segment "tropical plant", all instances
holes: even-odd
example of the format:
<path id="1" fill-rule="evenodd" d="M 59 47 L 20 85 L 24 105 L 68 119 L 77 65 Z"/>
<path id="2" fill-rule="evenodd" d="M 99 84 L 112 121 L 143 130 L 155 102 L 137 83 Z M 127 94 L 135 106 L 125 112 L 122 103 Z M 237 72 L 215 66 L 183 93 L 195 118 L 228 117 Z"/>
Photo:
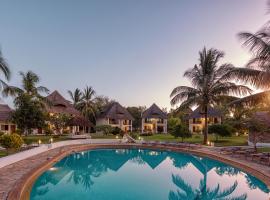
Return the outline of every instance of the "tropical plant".
<path id="1" fill-rule="evenodd" d="M 113 127 L 110 125 L 98 125 L 97 127 L 96 125 L 96 130 L 97 132 L 101 132 L 105 135 L 107 135 L 111 133 L 112 133 Z"/>
<path id="2" fill-rule="evenodd" d="M 141 118 L 142 114 L 146 109 L 146 107 L 145 106 L 141 106 L 135 107 L 135 106 L 133 107 L 127 107 L 128 112 L 133 116 L 134 120 L 133 119 L 132 124 L 133 130 L 138 131 L 141 127 Z"/>
<path id="3" fill-rule="evenodd" d="M 0 142 L 1 146 L 7 149 L 8 151 L 12 149 L 14 150 L 18 150 L 22 145 L 23 144 L 23 140 L 21 136 L 17 134 L 13 133 L 15 134 L 6 134 L 2 136 L 1 135 Z"/>
<path id="4" fill-rule="evenodd" d="M 69 93 L 71 100 L 72 98 L 72 103 L 75 108 L 79 108 L 78 107 L 82 100 L 82 91 L 81 93 L 80 89 L 76 88 L 73 93 L 71 90 L 68 90 L 68 95 Z"/>
<path id="5" fill-rule="evenodd" d="M 96 92 L 95 91 L 92 87 L 87 86 L 83 91 L 82 93 L 82 97 L 81 101 L 78 106 L 79 109 L 85 117 L 89 119 L 90 121 L 95 122 L 96 118 L 95 104 L 94 101 Z"/>
<path id="6" fill-rule="evenodd" d="M 200 182 L 199 188 L 195 189 L 191 188 L 193 187 L 187 183 L 179 176 L 172 175 L 172 179 L 173 183 L 182 190 L 177 190 L 177 192 L 170 191 L 169 196 L 169 200 L 191 199 L 195 199 L 214 200 L 225 200 L 223 199 L 230 200 L 245 200 L 248 196 L 245 194 L 235 197 L 236 196 L 232 196 L 232 194 L 235 190 L 236 189 L 238 184 L 237 181 L 231 186 L 222 190 L 219 184 L 214 188 L 208 188 L 202 179 Z"/>
<path id="7" fill-rule="evenodd" d="M 204 129 L 204 144 L 208 143 L 207 142 L 208 128 L 208 107 L 216 104 L 224 98 L 224 96 L 228 96 L 232 94 L 241 95 L 245 95 L 250 94 L 252 90 L 246 86 L 242 85 L 238 85 L 235 83 L 228 81 L 226 76 L 234 67 L 230 64 L 225 64 L 219 65 L 220 59 L 224 57 L 224 53 L 215 49 L 208 49 L 204 48 L 203 50 L 199 52 L 199 64 L 188 70 L 184 73 L 184 77 L 186 77 L 191 80 L 192 87 L 186 86 L 179 86 L 173 89 L 171 95 L 171 104 L 175 105 L 181 102 L 180 107 L 186 108 L 187 107 L 191 107 L 196 105 L 201 108 L 201 112 L 204 116 L 205 120 Z"/>
<path id="8" fill-rule="evenodd" d="M 52 125 L 53 125 L 53 129 L 58 133 L 62 134 L 65 127 L 66 128 L 68 124 L 68 123 L 71 119 L 71 116 L 70 116 L 66 114 L 58 114 L 56 115 L 50 115 L 48 120 L 49 120 Z"/>
<path id="9" fill-rule="evenodd" d="M 2 55 L 2 53 L 0 49 L 0 70 L 6 80 L 9 81 L 11 73 L 9 68 L 8 64 Z M 7 87 L 7 83 L 4 80 L 0 79 L 0 86 L 2 89 L 6 87 Z"/>
<path id="10" fill-rule="evenodd" d="M 174 117 L 169 117 L 167 124 L 168 124 L 168 130 L 170 134 L 173 130 L 174 130 L 176 126 L 180 124 L 181 122 L 180 118 Z"/>
<path id="11" fill-rule="evenodd" d="M 231 133 L 232 127 L 228 126 L 230 125 L 224 124 L 212 124 L 214 125 L 210 125 L 209 128 L 209 134 L 215 134 L 216 138 L 216 141 L 218 141 L 218 136 L 224 137 L 228 137 L 232 135 L 232 131 Z"/>
<path id="12" fill-rule="evenodd" d="M 175 126 L 171 133 L 175 138 L 181 137 L 182 138 L 182 142 L 183 142 L 185 138 L 190 138 L 192 135 L 188 128 L 184 125 L 183 124 L 179 124 Z"/>

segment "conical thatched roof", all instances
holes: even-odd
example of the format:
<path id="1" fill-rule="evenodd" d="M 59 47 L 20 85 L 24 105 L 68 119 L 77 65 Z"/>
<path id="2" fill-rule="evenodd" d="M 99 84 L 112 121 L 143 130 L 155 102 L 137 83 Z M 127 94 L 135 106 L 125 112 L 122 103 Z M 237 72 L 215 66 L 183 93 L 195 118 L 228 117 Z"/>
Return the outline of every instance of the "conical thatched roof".
<path id="1" fill-rule="evenodd" d="M 201 108 L 202 107 L 197 107 L 189 116 L 190 120 L 192 118 L 203 118 L 204 116 L 204 114 Z M 222 117 L 222 114 L 220 110 L 215 109 L 212 107 L 208 107 L 208 117 Z"/>
<path id="2" fill-rule="evenodd" d="M 80 115 L 80 112 L 74 108 L 72 104 L 62 96 L 59 92 L 55 90 L 55 91 L 51 93 L 51 94 L 46 97 L 47 99 L 51 105 L 49 106 L 47 106 L 47 111 L 51 113 L 62 113 L 74 115 Z"/>
<path id="3" fill-rule="evenodd" d="M 122 106 L 117 102 L 114 102 L 105 107 L 98 118 L 107 118 L 119 120 L 118 119 L 134 120 L 134 119 L 130 113 Z"/>
<path id="4" fill-rule="evenodd" d="M 13 111 L 8 105 L 4 104 L 0 104 L 0 121 L 8 121 L 12 118 L 11 117 Z"/>
<path id="5" fill-rule="evenodd" d="M 167 119 L 167 114 L 165 113 L 154 103 L 153 105 L 143 112 L 142 117 L 143 118 L 156 118 Z"/>

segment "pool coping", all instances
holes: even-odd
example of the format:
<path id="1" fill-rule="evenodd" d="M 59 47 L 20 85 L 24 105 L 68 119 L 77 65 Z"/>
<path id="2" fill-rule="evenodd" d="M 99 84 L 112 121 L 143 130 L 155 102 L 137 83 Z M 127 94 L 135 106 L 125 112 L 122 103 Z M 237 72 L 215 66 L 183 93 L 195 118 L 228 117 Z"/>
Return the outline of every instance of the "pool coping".
<path id="1" fill-rule="evenodd" d="M 217 152 L 212 152 L 208 150 L 200 148 L 196 149 L 191 149 L 178 147 L 174 147 L 159 145 L 153 145 L 131 144 L 85 144 L 81 145 L 74 145 L 68 150 L 64 152 L 60 152 L 55 156 L 39 166 L 33 169 L 27 173 L 16 183 L 15 187 L 11 189 L 7 196 L 6 200 L 30 199 L 30 193 L 33 185 L 35 181 L 41 174 L 52 166 L 52 165 L 68 155 L 72 153 L 77 152 L 88 150 L 99 149 L 121 149 L 126 148 L 124 149 L 141 148 L 146 149 L 172 151 L 177 152 L 190 153 L 194 155 L 206 157 L 219 161 L 223 162 L 232 166 L 240 169 L 245 172 L 250 174 L 261 180 L 263 182 L 270 188 L 270 173 L 266 173 L 259 169 L 250 166 L 248 162 L 244 163 L 243 164 L 243 160 L 238 160 L 238 161 L 227 156 L 222 155 Z"/>

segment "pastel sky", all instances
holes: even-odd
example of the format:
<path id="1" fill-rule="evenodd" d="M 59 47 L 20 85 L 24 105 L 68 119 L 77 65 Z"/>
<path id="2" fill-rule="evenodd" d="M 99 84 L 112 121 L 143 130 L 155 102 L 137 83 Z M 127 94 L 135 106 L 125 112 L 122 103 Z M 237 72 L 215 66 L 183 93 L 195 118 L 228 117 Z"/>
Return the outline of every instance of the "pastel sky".
<path id="1" fill-rule="evenodd" d="M 189 84 L 182 76 L 185 70 L 194 66 L 198 59 L 198 51 L 205 46 L 209 48 L 214 47 L 226 52 L 224 62 L 230 62 L 236 66 L 243 66 L 250 56 L 246 50 L 242 48 L 236 34 L 242 31 L 256 31 L 270 18 L 266 13 L 266 0 L 112 0 L 23 0 L 0 0 L 0 44 L 2 52 L 9 64 L 13 73 L 10 84 L 20 86 L 19 71 L 31 70 L 41 76 L 41 84 L 48 87 L 51 91 L 57 90 L 67 97 L 67 91 L 85 87 L 87 85 L 93 86 L 98 95 L 105 95 L 118 101 L 125 106 L 151 105 L 154 101 L 161 107 L 171 108 L 169 95 L 174 86 Z M 11 104 L 11 99 L 3 99 L 7 103 Z"/>

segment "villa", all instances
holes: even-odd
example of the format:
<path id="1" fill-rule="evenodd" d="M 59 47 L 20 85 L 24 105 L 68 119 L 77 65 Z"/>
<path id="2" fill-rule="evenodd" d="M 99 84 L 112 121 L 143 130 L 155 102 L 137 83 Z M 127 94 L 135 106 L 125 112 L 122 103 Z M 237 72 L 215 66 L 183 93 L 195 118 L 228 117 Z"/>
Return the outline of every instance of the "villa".
<path id="1" fill-rule="evenodd" d="M 8 105 L 4 104 L 0 104 L 0 132 L 7 133 L 9 134 L 15 132 L 16 130 L 16 124 L 12 123 L 11 120 L 11 115 L 13 111 Z"/>
<path id="2" fill-rule="evenodd" d="M 132 122 L 134 119 L 130 113 L 122 106 L 117 102 L 114 102 L 109 105 L 105 107 L 97 119 L 96 124 L 97 126 L 102 125 L 109 125 L 113 127 L 117 127 L 121 129 L 122 131 L 127 132 L 132 132 Z"/>
<path id="3" fill-rule="evenodd" d="M 83 117 L 79 111 L 74 108 L 72 104 L 61 95 L 58 91 L 55 91 L 46 97 L 49 102 L 50 105 L 47 106 L 46 109 L 49 114 L 49 115 L 53 116 L 54 115 L 65 114 L 71 117 L 71 119 L 68 123 L 68 126 L 66 130 L 74 134 L 77 133 L 90 133 L 91 129 L 92 127 L 93 129 L 93 124 L 88 120 L 84 117 Z M 42 129 L 38 129 L 38 133 L 42 133 Z M 49 124 L 50 127 L 53 128 L 53 125 Z"/>
<path id="4" fill-rule="evenodd" d="M 200 107 L 197 107 L 189 116 L 189 129 L 191 133 L 202 133 L 205 126 L 205 121 L 203 112 L 202 112 Z M 221 124 L 222 122 L 222 115 L 220 111 L 211 107 L 209 107 L 208 110 L 208 123 L 209 125 L 216 124 Z"/>
<path id="5" fill-rule="evenodd" d="M 167 114 L 164 112 L 154 103 L 154 104 L 142 113 L 142 125 L 141 132 L 144 133 L 167 133 Z"/>

